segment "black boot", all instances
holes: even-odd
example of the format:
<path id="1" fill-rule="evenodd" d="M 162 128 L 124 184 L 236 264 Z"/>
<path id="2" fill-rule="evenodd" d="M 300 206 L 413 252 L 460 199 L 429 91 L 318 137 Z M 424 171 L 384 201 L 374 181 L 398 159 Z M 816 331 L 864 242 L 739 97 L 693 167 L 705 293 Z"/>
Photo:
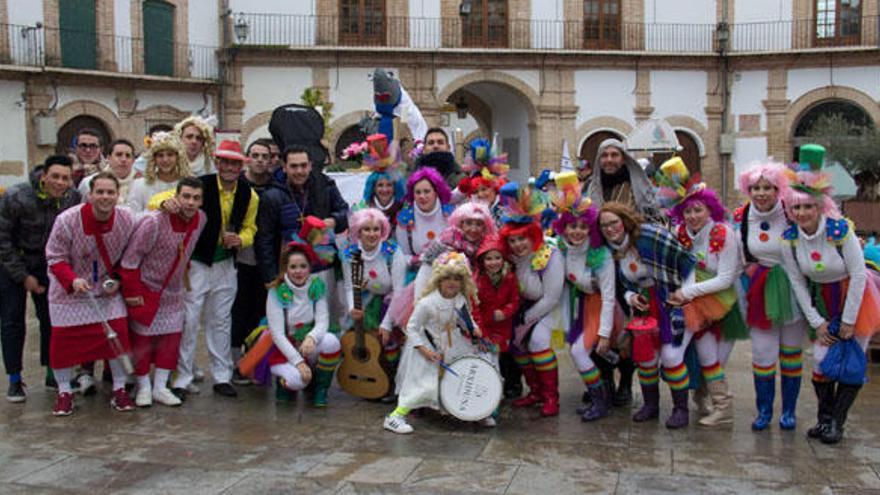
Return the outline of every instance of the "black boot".
<path id="1" fill-rule="evenodd" d="M 523 392 L 522 381 L 522 374 L 520 368 L 516 363 L 513 356 L 510 352 L 505 352 L 500 354 L 499 365 L 504 383 L 504 396 L 509 399 L 513 398 L 517 398 L 521 396 Z"/>
<path id="2" fill-rule="evenodd" d="M 833 412 L 834 390 L 835 382 L 821 382 L 813 380 L 813 384 L 817 399 L 817 421 L 816 425 L 807 431 L 807 437 L 816 439 L 821 438 L 827 431 Z"/>
<path id="3" fill-rule="evenodd" d="M 848 412 L 856 398 L 862 385 L 850 385 L 838 383 L 834 399 L 832 416 L 825 434 L 821 437 L 821 441 L 826 444 L 836 444 L 842 439 L 844 431 L 844 425 L 846 421 Z"/>
<path id="4" fill-rule="evenodd" d="M 613 397 L 613 405 L 617 407 L 629 406 L 632 401 L 632 381 L 635 370 L 635 364 L 630 358 L 625 359 L 621 359 L 618 364 L 618 368 L 620 373 L 620 379 L 616 393 Z"/>
<path id="5" fill-rule="evenodd" d="M 604 397 L 609 401 L 614 396 L 615 392 L 614 367 L 609 362 L 599 355 L 594 350 L 591 354 L 591 358 L 593 361 L 595 366 L 599 369 L 603 387 L 605 388 Z"/>

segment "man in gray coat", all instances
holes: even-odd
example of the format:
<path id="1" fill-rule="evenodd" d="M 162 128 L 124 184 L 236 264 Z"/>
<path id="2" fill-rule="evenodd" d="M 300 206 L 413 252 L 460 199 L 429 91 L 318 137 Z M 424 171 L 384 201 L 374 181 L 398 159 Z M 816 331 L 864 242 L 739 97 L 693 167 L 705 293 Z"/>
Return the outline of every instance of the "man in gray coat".
<path id="1" fill-rule="evenodd" d="M 18 184 L 10 188 L 0 200 L 0 336 L 4 362 L 9 379 L 7 399 L 12 402 L 25 402 L 26 389 L 21 377 L 25 336 L 26 296 L 30 292 L 40 326 L 40 360 L 42 365 L 47 367 L 46 386 L 55 388 L 55 381 L 48 368 L 48 354 L 51 329 L 49 318 L 47 295 L 48 281 L 45 250 L 45 246 L 57 215 L 80 202 L 80 193 L 73 187 L 71 158 L 61 155 L 53 155 L 32 172 L 31 181 Z"/>
<path id="2" fill-rule="evenodd" d="M 588 194 L 595 206 L 599 208 L 606 202 L 613 201 L 631 205 L 650 223 L 666 224 L 657 206 L 654 187 L 645 171 L 638 163 L 635 158 L 626 151 L 624 144 L 620 141 L 614 138 L 605 140 L 599 145 L 588 188 Z"/>

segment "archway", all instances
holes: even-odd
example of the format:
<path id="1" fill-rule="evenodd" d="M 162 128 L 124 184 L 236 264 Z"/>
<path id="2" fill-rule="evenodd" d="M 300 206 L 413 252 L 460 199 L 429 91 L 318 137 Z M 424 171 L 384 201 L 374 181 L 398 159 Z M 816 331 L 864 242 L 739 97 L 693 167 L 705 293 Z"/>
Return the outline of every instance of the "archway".
<path id="1" fill-rule="evenodd" d="M 78 132 L 84 128 L 89 128 L 95 130 L 99 135 L 102 146 L 102 153 L 106 153 L 106 147 L 112 140 L 112 136 L 103 120 L 90 115 L 81 115 L 68 120 L 65 124 L 61 126 L 57 132 L 56 153 L 61 154 L 66 154 L 75 152 L 74 147 L 74 141 Z"/>
<path id="2" fill-rule="evenodd" d="M 624 137 L 615 131 L 609 130 L 599 130 L 589 135 L 587 138 L 582 144 L 579 151 L 578 158 L 588 160 L 589 160 L 592 165 L 598 161 L 598 157 L 596 156 L 598 148 L 602 141 L 609 139 L 615 139 L 623 141 Z"/>
<path id="3" fill-rule="evenodd" d="M 852 102 L 844 100 L 825 100 L 811 107 L 800 116 L 793 129 L 793 144 L 795 149 L 808 142 L 820 141 L 824 139 L 831 140 L 838 138 L 858 138 L 862 136 L 868 131 L 874 128 L 875 124 L 870 115 L 860 106 Z"/>
<path id="4" fill-rule="evenodd" d="M 511 168 L 509 174 L 512 180 L 522 181 L 537 171 L 529 170 L 532 165 L 538 166 L 536 132 L 537 113 L 536 108 L 539 97 L 529 85 L 517 78 L 505 73 L 490 71 L 478 71 L 455 79 L 438 93 L 438 99 L 454 106 L 461 101 L 458 97 L 463 96 L 467 104 L 463 109 L 460 104 L 458 109 L 474 119 L 487 138 L 491 139 L 494 133 L 498 133 L 498 144 L 502 151 L 507 153 Z"/>

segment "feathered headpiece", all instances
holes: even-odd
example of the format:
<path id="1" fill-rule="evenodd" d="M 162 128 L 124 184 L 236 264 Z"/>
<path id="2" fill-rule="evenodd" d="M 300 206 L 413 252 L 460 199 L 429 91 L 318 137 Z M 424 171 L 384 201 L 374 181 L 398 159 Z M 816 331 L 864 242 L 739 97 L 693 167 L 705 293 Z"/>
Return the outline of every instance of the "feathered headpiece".
<path id="1" fill-rule="evenodd" d="M 831 197 L 833 190 L 830 178 L 822 169 L 826 151 L 823 146 L 816 144 L 807 144 L 800 147 L 800 162 L 791 166 L 785 173 L 788 180 L 788 188 L 785 192 L 783 200 L 787 209 L 791 208 L 795 205 L 807 202 L 813 202 L 817 204 L 824 215 L 830 218 L 838 218 L 840 214 L 837 205 Z"/>
<path id="2" fill-rule="evenodd" d="M 554 180 L 556 187 L 556 194 L 553 200 L 553 204 L 556 210 L 557 217 L 552 224 L 554 231 L 559 235 L 563 235 L 566 226 L 579 220 L 583 221 L 589 226 L 590 246 L 595 247 L 601 246 L 602 239 L 597 225 L 598 211 L 592 204 L 591 199 L 587 196 L 582 195 L 582 185 L 578 180 L 576 172 L 566 171 L 555 175 Z"/>
<path id="3" fill-rule="evenodd" d="M 288 246 L 300 249 L 310 258 L 310 262 L 316 267 L 326 266 L 330 264 L 334 261 L 335 251 L 332 240 L 333 232 L 322 219 L 312 216 L 308 216 L 303 219 L 300 231 L 292 236 Z"/>
<path id="4" fill-rule="evenodd" d="M 686 166 L 680 157 L 673 157 L 662 164 L 655 176 L 655 180 L 658 186 L 656 190 L 656 196 L 661 207 L 668 209 L 667 214 L 675 224 L 680 224 L 685 220 L 683 214 L 686 207 L 694 202 L 699 202 L 705 205 L 710 212 L 711 218 L 716 222 L 724 220 L 725 210 L 716 192 L 701 182 L 699 174 L 691 176 Z"/>
<path id="5" fill-rule="evenodd" d="M 472 140 L 469 146 L 469 150 L 462 168 L 471 176 L 480 176 L 487 180 L 491 181 L 505 178 L 509 170 L 508 158 L 506 153 L 499 153 L 496 146 L 491 145 L 488 140 L 480 138 Z"/>
<path id="6" fill-rule="evenodd" d="M 548 212 L 552 213 L 546 193 L 525 185 L 520 185 L 516 182 L 509 182 L 500 188 L 500 194 L 503 202 L 504 214 L 502 220 L 506 223 L 526 224 L 534 222 L 543 225 L 547 218 Z"/>

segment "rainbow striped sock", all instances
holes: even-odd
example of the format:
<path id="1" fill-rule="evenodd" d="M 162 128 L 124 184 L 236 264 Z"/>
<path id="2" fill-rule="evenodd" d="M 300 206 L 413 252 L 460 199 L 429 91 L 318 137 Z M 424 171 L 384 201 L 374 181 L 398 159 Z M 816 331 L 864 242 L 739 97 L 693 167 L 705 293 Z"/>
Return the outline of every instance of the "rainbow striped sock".
<path id="1" fill-rule="evenodd" d="M 774 379 L 776 372 L 776 363 L 773 363 L 767 366 L 763 366 L 753 363 L 753 374 L 756 379 Z"/>
<path id="2" fill-rule="evenodd" d="M 639 381 L 641 385 L 657 385 L 659 382 L 659 368 L 657 365 L 649 367 L 644 367 L 639 364 L 638 371 Z"/>
<path id="3" fill-rule="evenodd" d="M 793 347 L 784 345 L 780 347 L 779 360 L 781 374 L 785 377 L 796 378 L 801 377 L 803 364 L 802 359 L 802 351 L 800 347 Z"/>
<path id="4" fill-rule="evenodd" d="M 399 361 L 401 352 L 400 347 L 395 347 L 391 348 L 386 348 L 382 351 L 386 360 L 389 364 L 395 364 Z"/>
<path id="5" fill-rule="evenodd" d="M 812 374 L 812 381 L 822 383 L 828 383 L 832 381 L 820 372 L 816 370 L 814 370 Z"/>
<path id="6" fill-rule="evenodd" d="M 543 372 L 551 371 L 557 368 L 557 361 L 555 353 L 552 349 L 548 348 L 548 349 L 534 353 L 531 353 L 531 360 L 535 367 L 536 371 Z"/>
<path id="7" fill-rule="evenodd" d="M 598 369 L 594 366 L 587 370 L 580 372 L 581 379 L 588 388 L 593 388 L 601 386 L 601 375 Z"/>
<path id="8" fill-rule="evenodd" d="M 702 374 L 706 382 L 712 382 L 722 380 L 725 376 L 724 371 L 719 362 L 717 362 L 711 365 L 702 367 Z"/>
<path id="9" fill-rule="evenodd" d="M 689 386 L 689 377 L 687 367 L 684 363 L 680 363 L 679 365 L 672 368 L 663 367 L 663 377 L 664 379 L 672 390 L 686 390 Z"/>
<path id="10" fill-rule="evenodd" d="M 341 354 L 341 350 L 331 354 L 327 354 L 323 353 L 319 354 L 318 361 L 316 367 L 317 370 L 333 372 L 338 364 L 340 360 Z"/>
<path id="11" fill-rule="evenodd" d="M 529 354 L 513 354 L 514 362 L 521 368 L 527 368 L 532 365 L 531 360 Z"/>

